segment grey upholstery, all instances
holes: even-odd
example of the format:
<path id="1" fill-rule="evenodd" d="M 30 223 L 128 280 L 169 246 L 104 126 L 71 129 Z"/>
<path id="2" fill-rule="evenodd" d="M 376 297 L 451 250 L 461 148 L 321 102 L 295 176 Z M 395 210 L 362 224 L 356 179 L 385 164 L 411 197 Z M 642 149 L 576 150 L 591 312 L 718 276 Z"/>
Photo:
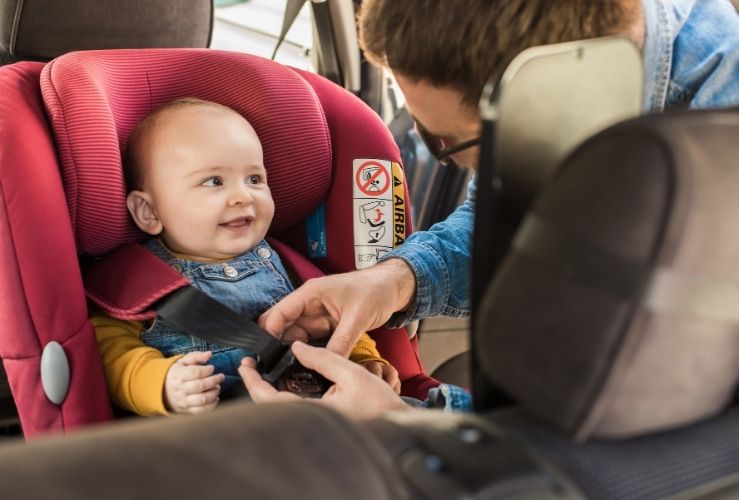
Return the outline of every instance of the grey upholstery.
<path id="1" fill-rule="evenodd" d="M 623 123 L 595 136 L 577 149 L 545 188 L 514 239 L 513 247 L 483 298 L 474 336 L 481 372 L 530 411 L 582 439 L 590 437 L 627 437 L 686 425 L 719 413 L 732 398 L 739 376 L 739 317 L 737 313 L 739 242 L 734 222 L 739 218 L 739 171 L 736 167 L 739 109 L 653 115 Z"/>
<path id="2" fill-rule="evenodd" d="M 258 406 L 235 401 L 212 413 L 196 417 L 137 419 L 112 424 L 59 438 L 49 438 L 26 444 L 22 442 L 0 446 L 0 489 L 3 499 L 54 498 L 58 500 L 160 498 L 197 498 L 334 499 L 373 500 L 410 498 L 388 452 L 378 447 L 370 435 L 359 430 L 358 426 L 317 405 L 300 403 Z"/>
<path id="3" fill-rule="evenodd" d="M 0 61 L 5 63 L 24 59 L 47 60 L 70 51 L 92 49 L 167 47 L 207 47 L 210 42 L 213 12 L 212 0 L 118 0 L 78 0 L 71 2 L 61 2 L 54 0 L 9 0 L 0 2 Z"/>
<path id="4" fill-rule="evenodd" d="M 209 414 L 192 417 L 136 419 L 86 430 L 61 438 L 46 438 L 27 444 L 21 442 L 0 444 L 0 487 L 6 500 L 33 498 L 82 499 L 176 498 L 375 499 L 454 499 L 469 498 L 560 500 L 572 499 L 645 500 L 692 492 L 713 493 L 736 484 L 739 467 L 739 409 L 733 410 L 708 421 L 671 432 L 624 441 L 594 441 L 579 445 L 555 429 L 519 410 L 506 410 L 479 416 L 446 414 L 430 410 L 390 414 L 386 418 L 353 423 L 321 406 L 309 403 L 254 405 L 234 401 Z M 700 498 L 690 493 L 680 499 Z"/>
<path id="5" fill-rule="evenodd" d="M 579 485 L 588 498 L 603 500 L 650 500 L 684 493 L 683 500 L 694 497 L 686 493 L 694 490 L 706 495 L 730 483 L 734 485 L 739 484 L 739 408 L 732 409 L 712 419 L 670 432 L 660 433 L 623 441 L 596 440 L 580 445 L 574 443 L 560 432 L 518 410 L 493 413 L 491 420 L 514 435 L 532 451 L 562 471 Z M 735 496 L 709 498 L 737 498 Z"/>

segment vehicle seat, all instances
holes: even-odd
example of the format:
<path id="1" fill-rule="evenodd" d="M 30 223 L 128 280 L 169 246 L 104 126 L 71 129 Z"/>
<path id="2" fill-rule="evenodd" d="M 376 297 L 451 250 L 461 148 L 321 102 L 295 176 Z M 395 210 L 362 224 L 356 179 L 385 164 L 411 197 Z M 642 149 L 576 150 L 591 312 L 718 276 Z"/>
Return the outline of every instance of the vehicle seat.
<path id="1" fill-rule="evenodd" d="M 25 434 L 68 429 L 111 417 L 95 339 L 89 323 L 77 255 L 100 256 L 124 243 L 143 240 L 144 236 L 132 223 L 126 212 L 120 153 L 135 124 L 156 106 L 180 97 L 193 96 L 220 102 L 241 112 L 253 125 L 262 140 L 276 212 L 269 236 L 305 256 L 309 253 L 305 219 L 323 202 L 325 214 L 327 256 L 310 261 L 327 274 L 354 269 L 352 161 L 367 158 L 399 162 L 398 149 L 381 120 L 353 95 L 318 76 L 245 54 L 193 49 L 151 49 L 68 53 L 45 66 L 37 63 L 18 63 L 0 72 L 3 88 L 15 89 L 0 98 L 2 142 L 3 225 L 10 238 L 4 240 L 2 294 L 9 297 L 0 310 L 6 328 L 0 336 L 0 348 Z M 417 345 L 403 330 L 380 329 L 371 333 L 381 352 L 399 371 L 406 395 L 422 396 L 438 382 L 425 375 L 417 353 Z M 59 342 L 66 353 L 72 374 L 68 393 L 59 407 L 45 397 L 38 377 L 41 353 L 51 340 Z M 48 122 L 39 97 L 39 78 Z"/>
<path id="2" fill-rule="evenodd" d="M 8 0 L 0 3 L 0 66 L 26 60 L 47 61 L 64 53 L 74 50 L 118 48 L 171 47 L 209 47 L 213 22 L 213 6 L 210 0 L 155 1 L 127 0 L 116 2 L 104 2 L 84 0 L 60 3 L 53 0 Z M 12 423 L 11 415 L 16 415 L 15 405 L 8 390 L 4 390 L 8 385 L 4 370 L 0 370 L 0 415 L 9 417 L 4 421 Z"/>
<path id="3" fill-rule="evenodd" d="M 736 496 L 739 467 L 739 416 L 735 398 L 739 375 L 739 239 L 734 225 L 739 215 L 739 172 L 736 168 L 739 109 L 660 113 L 617 124 L 588 140 L 571 155 L 544 188 L 516 234 L 511 249 L 483 297 L 474 333 L 479 377 L 510 395 L 521 407 L 517 410 L 489 413 L 492 420 L 530 447 L 532 452 L 567 474 L 592 498 L 660 498 L 684 493 L 680 498 L 696 498 L 722 491 L 726 499 Z"/>
<path id="4" fill-rule="evenodd" d="M 7 64 L 23 60 L 33 60 L 46 61 L 70 51 L 96 49 L 173 47 L 192 48 L 206 48 L 210 43 L 213 20 L 213 3 L 209 0 L 199 0 L 153 1 L 139 0 L 106 1 L 80 0 L 72 2 L 60 2 L 53 0 L 9 0 L 0 3 L 0 64 Z"/>

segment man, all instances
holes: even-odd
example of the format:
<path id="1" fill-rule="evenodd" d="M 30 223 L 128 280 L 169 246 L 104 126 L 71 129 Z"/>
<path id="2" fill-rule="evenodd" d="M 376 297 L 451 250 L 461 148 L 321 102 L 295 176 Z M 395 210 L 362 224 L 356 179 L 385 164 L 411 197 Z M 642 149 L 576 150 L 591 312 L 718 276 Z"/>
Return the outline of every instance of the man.
<path id="1" fill-rule="evenodd" d="M 368 58 L 391 69 L 406 98 L 407 106 L 432 152 L 469 169 L 476 166 L 480 128 L 477 106 L 484 84 L 520 51 L 531 46 L 616 34 L 625 35 L 642 50 L 645 72 L 644 111 L 660 111 L 667 107 L 711 108 L 739 105 L 739 18 L 729 0 L 504 0 L 451 0 L 441 4 L 432 0 L 365 0 L 359 19 L 361 44 Z M 346 357 L 361 331 L 438 315 L 469 316 L 469 284 L 475 181 L 471 181 L 466 202 L 445 220 L 425 232 L 418 232 L 371 269 L 309 281 L 264 314 L 259 322 L 269 331 L 290 340 L 331 335 L 327 351 L 296 344 L 293 351 L 304 364 L 323 373 L 337 384 L 323 401 L 349 414 L 367 416 L 403 406 L 398 398 L 376 388 L 375 382 L 353 369 L 335 352 Z M 240 371 L 253 398 L 258 401 L 288 398 L 264 383 L 247 363 Z"/>

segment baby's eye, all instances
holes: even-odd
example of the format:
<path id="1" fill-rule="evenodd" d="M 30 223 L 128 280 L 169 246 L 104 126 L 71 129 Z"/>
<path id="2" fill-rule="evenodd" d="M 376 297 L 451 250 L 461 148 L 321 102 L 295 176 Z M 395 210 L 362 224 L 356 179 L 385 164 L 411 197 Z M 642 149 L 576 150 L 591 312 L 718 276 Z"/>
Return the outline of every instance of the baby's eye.
<path id="1" fill-rule="evenodd" d="M 216 176 L 207 179 L 203 182 L 200 184 L 207 187 L 213 187 L 222 186 L 223 182 L 221 178 Z"/>
<path id="2" fill-rule="evenodd" d="M 257 175 L 252 175 L 247 178 L 247 183 L 250 184 L 259 184 L 261 181 L 261 176 Z"/>

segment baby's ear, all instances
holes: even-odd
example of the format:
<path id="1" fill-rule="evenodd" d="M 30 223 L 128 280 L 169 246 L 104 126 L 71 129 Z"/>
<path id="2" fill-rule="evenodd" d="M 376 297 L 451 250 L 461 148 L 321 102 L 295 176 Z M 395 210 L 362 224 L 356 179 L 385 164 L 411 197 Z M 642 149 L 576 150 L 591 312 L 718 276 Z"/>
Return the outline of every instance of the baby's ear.
<path id="1" fill-rule="evenodd" d="M 162 232 L 163 227 L 154 207 L 150 195 L 146 192 L 134 190 L 129 193 L 126 200 L 128 210 L 137 226 L 143 231 L 153 236 L 157 235 Z"/>

